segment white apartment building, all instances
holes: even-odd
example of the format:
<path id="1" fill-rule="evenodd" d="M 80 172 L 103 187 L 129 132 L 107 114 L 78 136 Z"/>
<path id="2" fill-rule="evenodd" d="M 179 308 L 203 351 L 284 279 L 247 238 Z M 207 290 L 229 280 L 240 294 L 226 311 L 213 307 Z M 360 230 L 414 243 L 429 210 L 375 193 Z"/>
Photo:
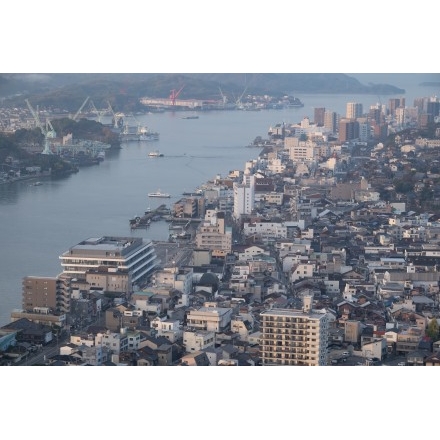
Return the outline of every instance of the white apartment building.
<path id="1" fill-rule="evenodd" d="M 233 215 L 235 219 L 239 220 L 241 215 L 251 214 L 254 207 L 255 193 L 253 185 L 241 184 L 234 182 L 233 186 L 234 198 L 234 202 Z"/>
<path id="2" fill-rule="evenodd" d="M 291 268 L 290 275 L 290 282 L 294 283 L 295 282 L 301 279 L 310 278 L 312 278 L 314 272 L 317 266 L 313 263 L 300 263 L 295 265 Z"/>
<path id="3" fill-rule="evenodd" d="M 310 305 L 302 311 L 287 309 L 275 309 L 264 311 L 260 314 L 260 353 L 262 365 L 315 366 L 322 366 L 327 365 L 327 348 L 329 321 L 327 314 L 315 313 L 309 309 Z"/>
<path id="4" fill-rule="evenodd" d="M 152 321 L 151 325 L 156 331 L 158 336 L 162 336 L 168 339 L 172 344 L 183 337 L 183 331 L 180 324 L 179 320 L 166 319 L 162 319 L 158 317 Z"/>
<path id="5" fill-rule="evenodd" d="M 267 171 L 271 174 L 280 174 L 284 172 L 286 167 L 286 166 L 281 159 L 277 158 L 275 159 L 270 159 L 268 162 L 267 167 Z"/>
<path id="6" fill-rule="evenodd" d="M 318 157 L 320 152 L 320 148 L 316 146 L 316 143 L 309 141 L 301 141 L 295 137 L 290 137 L 285 139 L 285 149 L 288 150 L 289 155 L 289 159 L 296 163 L 299 162 L 311 162 L 315 161 Z"/>
<path id="7" fill-rule="evenodd" d="M 255 223 L 244 223 L 243 230 L 243 235 L 248 236 L 255 235 L 260 237 L 263 239 L 283 239 L 287 237 L 287 228 L 284 223 L 272 222 L 257 222 Z"/>
<path id="8" fill-rule="evenodd" d="M 106 347 L 114 354 L 119 354 L 128 350 L 128 338 L 125 329 L 121 329 L 121 333 L 113 333 L 109 331 L 106 333 L 98 333 L 95 337 L 95 346 L 99 346 Z"/>
<path id="9" fill-rule="evenodd" d="M 232 313 L 232 308 L 212 307 L 201 307 L 196 310 L 190 310 L 187 315 L 187 327 L 198 330 L 206 330 L 216 332 L 222 331 L 230 324 Z"/>
<path id="10" fill-rule="evenodd" d="M 165 267 L 164 269 L 154 272 L 154 273 L 151 279 L 154 287 L 174 289 L 178 290 L 185 294 L 189 294 L 192 292 L 193 272 L 193 268 L 187 268 L 181 269 L 176 266 L 171 267 Z"/>
<path id="11" fill-rule="evenodd" d="M 269 252 L 262 248 L 257 246 L 251 246 L 246 248 L 243 252 L 238 254 L 238 260 L 241 261 L 247 261 L 257 255 L 264 254 L 269 255 Z"/>
<path id="12" fill-rule="evenodd" d="M 201 351 L 208 348 L 215 346 L 215 331 L 197 330 L 195 331 L 183 331 L 183 344 L 187 353 Z"/>

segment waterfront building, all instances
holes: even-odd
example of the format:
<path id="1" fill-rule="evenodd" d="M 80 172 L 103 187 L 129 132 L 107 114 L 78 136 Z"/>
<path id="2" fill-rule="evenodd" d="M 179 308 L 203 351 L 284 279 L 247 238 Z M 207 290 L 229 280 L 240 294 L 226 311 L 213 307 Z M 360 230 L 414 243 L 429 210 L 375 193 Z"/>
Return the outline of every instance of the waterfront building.
<path id="1" fill-rule="evenodd" d="M 304 310 L 282 309 L 274 309 L 263 311 L 260 315 L 260 328 L 261 332 L 260 347 L 260 353 L 262 365 L 315 366 L 327 365 L 327 345 L 329 329 L 328 316 L 323 313 L 315 313 L 311 308 L 312 297 L 307 295 L 304 299 Z"/>
<path id="2" fill-rule="evenodd" d="M 97 269 L 102 266 L 127 271 L 131 278 L 131 283 L 135 284 L 146 279 L 150 275 L 159 263 L 152 241 L 134 237 L 118 237 L 105 236 L 98 238 L 90 238 L 83 241 L 72 247 L 60 256 L 61 264 L 63 268 L 63 274 L 82 279 L 86 279 L 86 273 L 91 269 Z"/>
<path id="3" fill-rule="evenodd" d="M 57 309 L 57 293 L 59 293 L 61 281 L 54 277 L 27 276 L 23 278 L 22 289 L 22 306 L 24 310 L 31 310 L 37 307 L 41 307 L 54 310 Z"/>

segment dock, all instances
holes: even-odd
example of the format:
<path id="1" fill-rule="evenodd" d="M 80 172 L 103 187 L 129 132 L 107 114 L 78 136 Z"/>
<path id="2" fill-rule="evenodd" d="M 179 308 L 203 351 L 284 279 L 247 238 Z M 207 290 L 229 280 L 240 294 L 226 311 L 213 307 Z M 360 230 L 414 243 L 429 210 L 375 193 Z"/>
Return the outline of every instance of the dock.
<path id="1" fill-rule="evenodd" d="M 148 228 L 152 221 L 157 221 L 161 220 L 170 216 L 170 212 L 169 207 L 168 209 L 164 203 L 158 207 L 154 209 L 147 210 L 142 216 L 136 216 L 129 221 L 131 229 L 143 229 Z"/>

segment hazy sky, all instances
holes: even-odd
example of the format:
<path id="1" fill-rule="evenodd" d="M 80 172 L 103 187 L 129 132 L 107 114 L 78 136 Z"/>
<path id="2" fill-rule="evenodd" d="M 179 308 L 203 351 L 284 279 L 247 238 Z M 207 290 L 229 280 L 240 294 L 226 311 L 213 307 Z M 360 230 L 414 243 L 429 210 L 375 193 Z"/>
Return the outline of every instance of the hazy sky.
<path id="1" fill-rule="evenodd" d="M 102 3 L 79 0 L 69 5 L 68 18 L 63 15 L 58 3 L 51 0 L 21 0 L 2 4 L 2 23 L 0 27 L 2 72 L 292 72 L 435 72 L 439 70 L 436 54 L 432 50 L 433 44 L 438 41 L 438 25 L 426 25 L 433 2 L 429 0 L 418 0 L 417 5 L 372 0 L 354 9 L 352 0 L 316 0 L 312 3 L 286 2 L 282 0 L 273 0 L 269 3 L 225 0 L 219 3 L 196 0 L 169 0 L 161 2 L 117 1 L 107 0 L 103 11 Z M 418 35 L 423 32 L 423 45 Z"/>

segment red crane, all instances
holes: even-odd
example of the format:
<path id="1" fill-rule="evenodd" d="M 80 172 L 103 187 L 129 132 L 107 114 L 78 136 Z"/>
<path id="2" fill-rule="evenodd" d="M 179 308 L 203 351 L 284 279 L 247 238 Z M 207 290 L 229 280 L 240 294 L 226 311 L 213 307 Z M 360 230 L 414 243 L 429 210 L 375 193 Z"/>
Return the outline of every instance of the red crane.
<path id="1" fill-rule="evenodd" d="M 176 91 L 175 89 L 171 90 L 171 93 L 169 98 L 172 100 L 172 104 L 174 107 L 177 98 L 181 92 L 184 87 L 183 85 L 176 93 Z"/>

